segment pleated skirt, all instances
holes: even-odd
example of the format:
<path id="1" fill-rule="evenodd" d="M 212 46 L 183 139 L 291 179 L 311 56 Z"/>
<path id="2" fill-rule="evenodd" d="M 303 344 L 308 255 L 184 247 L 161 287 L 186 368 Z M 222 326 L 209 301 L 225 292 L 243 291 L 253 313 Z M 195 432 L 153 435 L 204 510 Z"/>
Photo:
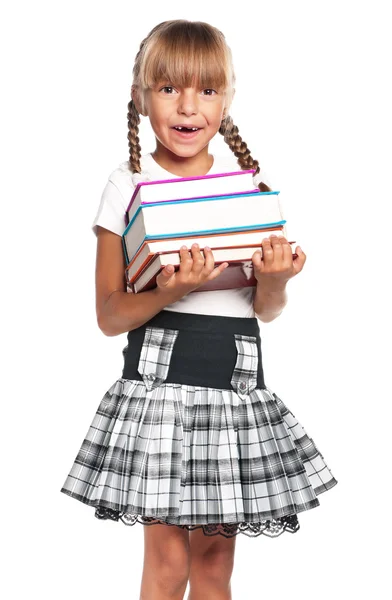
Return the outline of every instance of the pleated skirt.
<path id="1" fill-rule="evenodd" d="M 135 524 L 175 526 L 192 530 L 201 527 L 205 535 L 221 535 L 229 537 L 242 533 L 252 537 L 263 534 L 273 538 L 285 532 L 296 533 L 299 529 L 298 513 L 320 506 L 319 495 L 335 486 L 337 482 L 316 444 L 282 400 L 265 385 L 259 327 L 256 318 L 242 318 L 183 313 L 163 310 L 144 325 L 129 332 L 124 350 L 122 375 L 104 394 L 71 468 L 60 491 L 94 508 L 96 518 L 120 521 L 127 525 Z"/>

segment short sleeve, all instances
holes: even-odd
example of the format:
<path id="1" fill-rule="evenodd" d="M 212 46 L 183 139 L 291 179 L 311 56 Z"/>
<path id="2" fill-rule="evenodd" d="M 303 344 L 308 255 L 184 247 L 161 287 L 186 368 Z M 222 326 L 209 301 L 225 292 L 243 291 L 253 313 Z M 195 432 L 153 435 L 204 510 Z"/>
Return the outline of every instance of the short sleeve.
<path id="1" fill-rule="evenodd" d="M 125 220 L 124 216 L 127 207 L 126 202 L 118 187 L 109 179 L 103 191 L 98 211 L 92 225 L 93 232 L 97 235 L 97 225 L 101 226 L 121 236 L 124 232 L 125 228 Z"/>

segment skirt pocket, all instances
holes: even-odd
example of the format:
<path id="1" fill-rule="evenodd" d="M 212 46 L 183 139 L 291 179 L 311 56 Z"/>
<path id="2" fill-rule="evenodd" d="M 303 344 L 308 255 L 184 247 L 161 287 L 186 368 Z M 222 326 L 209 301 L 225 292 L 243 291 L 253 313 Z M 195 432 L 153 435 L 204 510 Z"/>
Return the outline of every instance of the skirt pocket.
<path id="1" fill-rule="evenodd" d="M 145 333 L 138 366 L 138 371 L 141 376 L 148 391 L 160 386 L 166 380 L 168 373 L 174 345 L 178 335 L 178 330 L 174 330 L 155 327 L 147 327 Z"/>
<path id="2" fill-rule="evenodd" d="M 257 386 L 258 362 L 258 356 L 257 339 L 253 336 L 247 336 L 239 334 L 235 334 L 235 342 L 237 350 L 237 358 L 234 370 L 232 375 L 231 382 L 232 387 L 240 397 L 248 396 Z"/>

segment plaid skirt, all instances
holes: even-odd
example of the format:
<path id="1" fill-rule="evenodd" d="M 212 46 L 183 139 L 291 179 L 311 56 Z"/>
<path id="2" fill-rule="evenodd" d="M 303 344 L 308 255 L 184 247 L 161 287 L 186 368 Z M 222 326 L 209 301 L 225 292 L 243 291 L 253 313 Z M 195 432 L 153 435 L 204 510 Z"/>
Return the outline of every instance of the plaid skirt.
<path id="1" fill-rule="evenodd" d="M 281 399 L 264 384 L 260 335 L 257 319 L 181 313 L 163 310 L 144 325 L 128 333 L 128 342 L 123 351 L 124 365 L 122 375 L 103 396 L 70 471 L 60 491 L 94 508 L 98 519 L 121 520 L 124 524 L 133 525 L 137 522 L 146 525 L 161 524 L 189 529 L 201 528 L 206 536 L 220 534 L 228 538 L 241 533 L 254 537 L 263 534 L 274 538 L 285 531 L 293 533 L 299 530 L 298 513 L 319 506 L 318 496 L 337 483 L 315 443 Z"/>

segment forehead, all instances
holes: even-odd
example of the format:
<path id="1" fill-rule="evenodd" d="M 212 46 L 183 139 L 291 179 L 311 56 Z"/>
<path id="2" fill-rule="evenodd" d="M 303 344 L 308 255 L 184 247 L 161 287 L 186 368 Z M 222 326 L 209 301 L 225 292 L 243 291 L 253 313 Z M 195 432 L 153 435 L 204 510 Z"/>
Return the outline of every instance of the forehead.
<path id="1" fill-rule="evenodd" d="M 227 59 L 222 48 L 205 46 L 199 50 L 189 45 L 178 48 L 173 44 L 166 47 L 164 52 L 157 43 L 147 54 L 143 71 L 142 84 L 143 88 L 150 88 L 163 81 L 172 83 L 182 87 L 208 87 L 212 86 L 224 89 L 230 87 L 230 70 Z"/>

